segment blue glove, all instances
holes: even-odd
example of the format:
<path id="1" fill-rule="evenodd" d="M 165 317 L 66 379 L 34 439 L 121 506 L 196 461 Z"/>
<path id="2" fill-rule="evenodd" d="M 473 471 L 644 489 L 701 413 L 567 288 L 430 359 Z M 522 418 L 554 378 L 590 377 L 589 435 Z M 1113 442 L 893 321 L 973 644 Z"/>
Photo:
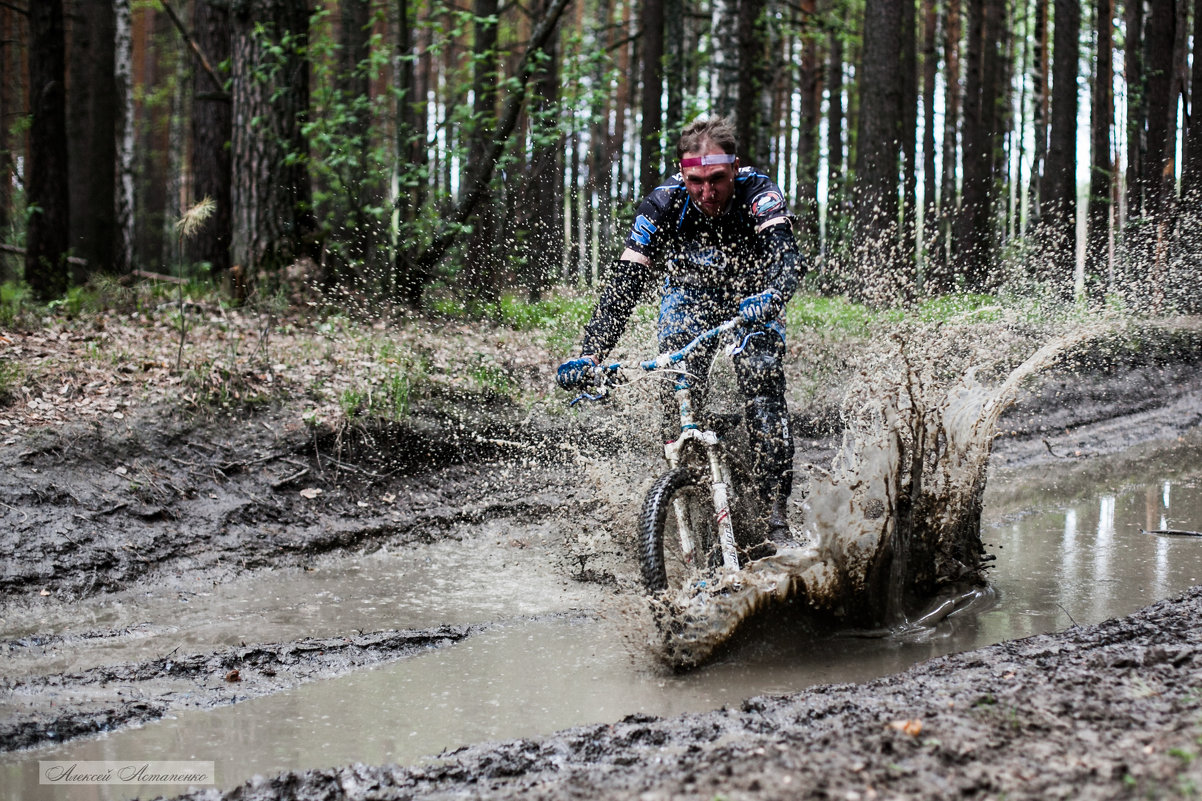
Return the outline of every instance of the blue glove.
<path id="1" fill-rule="evenodd" d="M 778 290 L 771 289 L 748 297 L 739 302 L 739 314 L 746 323 L 765 323 L 774 320 L 780 313 L 784 306 L 784 298 Z"/>
<path id="2" fill-rule="evenodd" d="M 556 377 L 557 384 L 563 389 L 568 390 L 587 387 L 595 381 L 597 365 L 593 358 L 582 357 L 566 361 L 559 366 Z"/>

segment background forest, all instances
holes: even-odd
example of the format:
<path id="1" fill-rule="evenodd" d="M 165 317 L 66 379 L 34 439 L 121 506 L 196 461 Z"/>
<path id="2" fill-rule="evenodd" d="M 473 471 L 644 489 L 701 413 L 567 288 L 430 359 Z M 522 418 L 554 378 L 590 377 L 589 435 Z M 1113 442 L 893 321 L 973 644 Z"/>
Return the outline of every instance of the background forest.
<path id="1" fill-rule="evenodd" d="M 669 172 L 676 131 L 699 112 L 734 114 L 744 161 L 770 173 L 792 199 L 800 242 L 813 263 L 808 289 L 882 306 L 952 292 L 1022 291 L 1151 311 L 1192 310 L 1202 304 L 1194 263 L 1202 210 L 1202 116 L 1190 113 L 1202 93 L 1202 0 L 919 0 L 69 0 L 0 0 L 0 280 L 48 302 L 94 279 L 143 271 L 220 282 L 238 297 L 308 281 L 345 296 L 421 308 L 444 296 L 482 307 L 512 293 L 536 300 L 556 285 L 591 286 L 605 277 L 635 200 Z"/>

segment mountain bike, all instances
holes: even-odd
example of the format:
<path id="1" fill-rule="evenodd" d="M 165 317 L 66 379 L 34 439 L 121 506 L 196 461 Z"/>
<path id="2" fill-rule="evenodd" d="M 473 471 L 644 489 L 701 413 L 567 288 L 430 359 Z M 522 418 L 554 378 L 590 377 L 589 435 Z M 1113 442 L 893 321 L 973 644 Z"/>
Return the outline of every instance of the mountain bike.
<path id="1" fill-rule="evenodd" d="M 658 374 L 673 382 L 673 392 L 679 412 L 679 435 L 663 447 L 669 468 L 654 481 L 643 502 L 638 522 L 638 548 L 643 583 L 650 594 L 708 582 L 740 569 L 740 554 L 732 508 L 738 496 L 731 459 L 719 430 L 724 429 L 713 416 L 695 411 L 691 378 L 681 364 L 689 353 L 704 343 L 747 323 L 736 317 L 701 334 L 679 350 L 637 363 L 640 370 L 648 374 Z M 627 381 L 631 366 L 618 362 L 596 366 L 591 391 L 582 392 L 571 403 L 603 400 L 612 388 Z M 734 357 L 758 331 L 753 331 L 728 344 L 724 352 Z"/>

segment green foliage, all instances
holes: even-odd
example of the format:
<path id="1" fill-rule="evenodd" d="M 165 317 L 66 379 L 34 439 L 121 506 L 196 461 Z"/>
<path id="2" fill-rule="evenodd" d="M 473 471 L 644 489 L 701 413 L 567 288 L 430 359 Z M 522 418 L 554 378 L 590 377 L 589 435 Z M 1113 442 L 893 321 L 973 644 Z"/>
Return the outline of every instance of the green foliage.
<path id="1" fill-rule="evenodd" d="M 859 336 L 868 334 L 868 327 L 878 316 L 866 306 L 850 301 L 841 296 L 826 297 L 821 295 L 799 294 L 794 296 L 787 308 L 786 318 L 789 325 L 816 329 L 839 336 Z"/>
<path id="2" fill-rule="evenodd" d="M 33 301 L 31 288 L 24 281 L 0 283 L 0 326 L 10 327 L 18 325 L 35 316 L 35 305 Z"/>

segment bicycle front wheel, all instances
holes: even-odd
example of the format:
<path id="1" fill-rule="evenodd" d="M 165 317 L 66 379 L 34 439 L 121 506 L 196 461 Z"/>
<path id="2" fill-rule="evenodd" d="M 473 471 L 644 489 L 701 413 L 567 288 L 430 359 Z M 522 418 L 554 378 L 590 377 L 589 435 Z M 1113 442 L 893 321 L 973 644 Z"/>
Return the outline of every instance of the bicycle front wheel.
<path id="1" fill-rule="evenodd" d="M 710 571 L 717 550 L 718 534 L 710 485 L 687 468 L 679 467 L 665 473 L 657 479 L 646 496 L 639 522 L 639 538 L 642 575 L 647 590 L 652 593 L 688 585 Z"/>

